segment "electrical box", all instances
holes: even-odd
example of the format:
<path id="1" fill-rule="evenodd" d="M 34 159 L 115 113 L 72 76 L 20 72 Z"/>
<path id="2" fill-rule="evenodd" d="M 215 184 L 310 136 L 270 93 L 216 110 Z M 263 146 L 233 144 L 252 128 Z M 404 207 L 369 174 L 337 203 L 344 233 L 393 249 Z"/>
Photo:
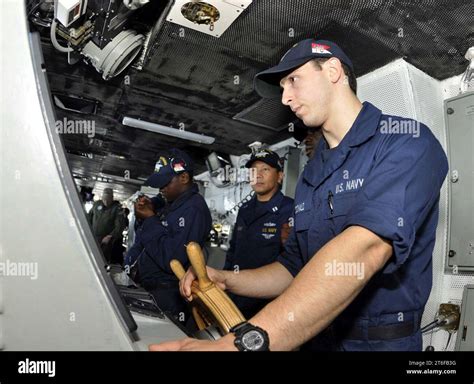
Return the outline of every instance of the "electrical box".
<path id="1" fill-rule="evenodd" d="M 461 317 L 456 341 L 455 350 L 458 351 L 474 351 L 474 285 L 465 285 L 464 290 L 463 297 L 461 307 Z"/>
<path id="2" fill-rule="evenodd" d="M 204 2 L 200 1 L 180 0 L 175 0 L 174 4 L 166 18 L 167 21 L 217 37 L 220 37 L 230 26 L 245 10 L 254 0 L 207 0 Z"/>
<path id="3" fill-rule="evenodd" d="M 454 273 L 461 271 L 474 272 L 474 160 L 473 152 L 474 148 L 474 92 L 470 92 L 445 101 L 445 117 L 447 132 L 449 167 L 448 181 L 449 195 L 448 222 L 448 250 L 446 264 L 446 269 Z"/>
<path id="4" fill-rule="evenodd" d="M 57 0 L 56 5 L 55 14 L 55 18 L 63 25 L 67 27 L 73 23 L 85 13 L 87 6 L 87 0 Z"/>

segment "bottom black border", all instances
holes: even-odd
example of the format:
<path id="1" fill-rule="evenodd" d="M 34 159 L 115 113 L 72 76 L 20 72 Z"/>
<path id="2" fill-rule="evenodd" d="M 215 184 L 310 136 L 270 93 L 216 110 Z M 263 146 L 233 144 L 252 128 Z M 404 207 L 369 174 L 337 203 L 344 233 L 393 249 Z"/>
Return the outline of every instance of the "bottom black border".
<path id="1" fill-rule="evenodd" d="M 95 378 L 105 378 L 110 382 L 122 383 L 126 380 L 141 381 L 154 381 L 167 380 L 173 377 L 180 381 L 184 377 L 198 377 L 203 374 L 210 377 L 219 373 L 219 382 L 231 382 L 248 378 L 248 382 L 265 382 L 272 376 L 285 372 L 285 377 L 293 382 L 331 381 L 342 378 L 350 381 L 371 379 L 380 382 L 392 382 L 397 379 L 406 382 L 433 382 L 474 383 L 474 352 L 434 352 L 406 353 L 376 352 L 309 353 L 295 352 L 287 353 L 178 353 L 120 352 L 1 352 L 0 357 L 0 384 L 32 382 L 93 382 Z M 52 362 L 36 365 L 38 369 L 42 367 L 46 370 L 54 365 L 54 377 L 50 377 L 47 373 L 20 373 L 19 369 L 26 370 L 27 365 L 32 368 L 31 362 Z"/>

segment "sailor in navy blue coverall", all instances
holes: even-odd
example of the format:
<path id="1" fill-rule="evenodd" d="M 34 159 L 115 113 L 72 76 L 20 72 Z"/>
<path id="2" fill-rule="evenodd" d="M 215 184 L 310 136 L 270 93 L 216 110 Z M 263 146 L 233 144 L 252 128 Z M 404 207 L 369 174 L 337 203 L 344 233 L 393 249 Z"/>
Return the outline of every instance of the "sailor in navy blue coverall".
<path id="1" fill-rule="evenodd" d="M 240 270 L 257 268 L 274 262 L 283 248 L 282 230 L 284 238 L 286 229 L 292 225 L 293 199 L 283 195 L 280 189 L 283 176 L 281 160 L 276 152 L 265 149 L 253 154 L 246 165 L 254 174 L 254 179 L 251 184 L 255 194 L 251 200 L 242 206 L 239 210 L 226 259 L 224 269 L 239 273 Z M 241 311 L 245 318 L 250 318 L 269 302 L 264 299 L 251 298 L 230 294 L 231 298 Z"/>
<path id="2" fill-rule="evenodd" d="M 203 248 L 211 227 L 212 221 L 209 209 L 204 199 L 199 193 L 197 185 L 192 182 L 192 161 L 186 153 L 178 150 L 172 150 L 170 157 L 160 157 L 153 175 L 147 180 L 146 184 L 159 189 L 167 201 L 166 205 L 155 215 L 151 202 L 136 206 L 137 217 L 144 219 L 142 225 L 137 231 L 135 243 L 130 250 L 131 258 L 137 259 L 140 284 L 153 295 L 159 307 L 163 310 L 171 313 L 184 323 L 188 320 L 186 303 L 179 294 L 178 287 L 178 281 L 171 270 L 170 261 L 177 258 L 184 266 L 189 266 L 185 245 L 191 241 L 198 242 Z"/>
<path id="3" fill-rule="evenodd" d="M 321 140 L 315 156 L 306 167 L 297 185 L 295 200 L 295 227 L 286 244 L 286 251 L 277 259 L 295 277 L 311 257 L 333 238 L 350 226 L 361 226 L 386 239 L 390 239 L 393 249 L 393 256 L 371 280 L 355 299 L 338 317 L 315 345 L 317 349 L 330 346 L 346 350 L 382 350 L 386 349 L 407 350 L 422 350 L 422 340 L 419 327 L 423 310 L 431 289 L 432 279 L 432 255 L 438 218 L 439 191 L 447 171 L 447 161 L 441 146 L 427 127 L 412 120 L 384 115 L 370 103 L 364 103 L 361 111 L 350 131 L 336 148 L 328 150 L 326 140 Z M 395 122 L 419 124 L 419 137 L 384 135 L 380 130 L 381 126 Z M 328 273 L 339 273 L 337 264 L 327 264 Z M 356 265 L 352 273 L 363 273 Z"/>
<path id="4" fill-rule="evenodd" d="M 267 334 L 270 350 L 291 350 L 316 337 L 309 347 L 317 349 L 359 351 L 373 350 L 420 351 L 422 347 L 420 320 L 432 287 L 432 258 L 438 220 L 440 191 L 448 170 L 447 158 L 440 144 L 428 127 L 414 120 L 384 114 L 372 104 L 360 102 L 356 95 L 356 85 L 352 62 L 341 49 L 331 41 L 307 39 L 293 46 L 283 57 L 278 65 L 258 74 L 255 79 L 256 89 L 262 97 L 279 97 L 307 127 L 321 127 L 323 137 L 298 182 L 296 190 L 294 227 L 277 262 L 235 275 L 228 271 L 209 270 L 210 277 L 229 291 L 252 297 L 277 297 L 248 321 L 252 330 L 263 338 Z M 152 350 L 235 350 L 235 335 L 231 333 L 214 342 L 187 339 L 151 347 Z M 190 269 L 179 285 L 184 297 L 190 297 L 190 285 L 196 275 Z"/>

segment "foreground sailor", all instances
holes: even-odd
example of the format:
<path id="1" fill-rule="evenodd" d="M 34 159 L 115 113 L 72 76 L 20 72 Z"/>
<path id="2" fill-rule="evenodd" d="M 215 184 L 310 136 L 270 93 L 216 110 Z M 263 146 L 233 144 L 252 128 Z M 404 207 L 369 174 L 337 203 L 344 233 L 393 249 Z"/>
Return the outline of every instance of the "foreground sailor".
<path id="1" fill-rule="evenodd" d="M 295 199 L 295 225 L 277 262 L 254 270 L 247 270 L 237 274 L 209 269 L 209 276 L 222 287 L 234 293 L 254 297 L 276 298 L 245 324 L 217 341 L 187 339 L 150 346 L 152 350 L 291 350 L 319 335 L 312 345 L 316 349 L 339 350 L 386 350 L 421 351 L 422 339 L 419 324 L 432 284 L 432 256 L 438 219 L 439 193 L 448 169 L 446 156 L 440 144 L 429 129 L 419 122 L 404 118 L 386 115 L 369 103 L 361 103 L 356 96 L 355 78 L 351 61 L 334 42 L 308 39 L 292 47 L 277 65 L 257 75 L 255 84 L 258 92 L 265 98 L 281 94 L 282 103 L 289 106 L 308 128 L 321 126 L 323 137 L 298 182 Z M 195 277 L 191 268 L 180 284 L 183 295 L 190 297 L 190 283 Z M 411 128 L 402 133 L 394 128 L 401 126 Z"/>

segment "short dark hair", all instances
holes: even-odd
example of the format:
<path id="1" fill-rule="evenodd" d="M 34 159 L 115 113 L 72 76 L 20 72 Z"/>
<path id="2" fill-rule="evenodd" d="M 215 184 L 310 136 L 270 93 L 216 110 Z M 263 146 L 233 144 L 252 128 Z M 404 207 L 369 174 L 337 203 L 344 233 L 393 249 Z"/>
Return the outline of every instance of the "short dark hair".
<path id="1" fill-rule="evenodd" d="M 356 77 L 354 71 L 350 69 L 347 65 L 342 62 L 341 63 L 345 75 L 347 78 L 350 87 L 354 94 L 357 94 L 357 82 Z M 311 60 L 313 62 L 317 69 L 322 69 L 321 65 L 325 62 L 331 58 L 316 58 Z"/>

